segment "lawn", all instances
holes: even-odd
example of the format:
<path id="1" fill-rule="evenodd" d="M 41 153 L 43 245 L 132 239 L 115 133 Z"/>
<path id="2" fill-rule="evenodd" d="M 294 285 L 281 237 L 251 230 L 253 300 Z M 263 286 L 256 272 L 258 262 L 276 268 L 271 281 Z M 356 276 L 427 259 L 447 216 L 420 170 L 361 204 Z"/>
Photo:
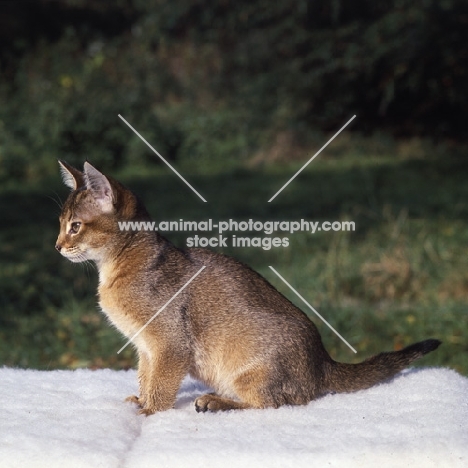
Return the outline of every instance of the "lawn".
<path id="1" fill-rule="evenodd" d="M 301 163 L 273 164 L 251 167 L 239 164 L 209 169 L 190 160 L 177 168 L 209 202 L 205 204 L 181 181 L 165 167 L 151 165 L 111 174 L 139 194 L 156 220 L 265 220 L 355 221 L 356 232 L 278 233 L 289 238 L 289 246 L 269 249 L 228 247 L 220 250 L 250 265 L 307 313 L 306 308 L 267 266 L 272 265 L 358 351 L 356 355 L 315 316 L 311 317 L 320 329 L 326 347 L 335 359 L 354 363 L 380 351 L 398 349 L 412 342 L 431 337 L 442 339 L 443 346 L 420 361 L 419 365 L 449 366 L 468 376 L 468 317 L 466 304 L 468 297 L 468 215 L 467 158 L 425 155 L 416 158 L 361 154 L 320 156 L 271 203 L 266 202 L 300 167 Z M 0 271 L 0 361 L 2 365 L 43 369 L 90 367 L 126 368 L 135 365 L 134 352 L 129 348 L 117 356 L 117 350 L 125 343 L 119 333 L 108 325 L 96 305 L 97 274 L 93 266 L 71 264 L 54 251 L 54 245 L 58 230 L 59 202 L 67 196 L 67 189 L 61 184 L 57 167 L 57 177 L 19 186 L 5 186 L 0 191 L 0 254 L 2 267 Z M 176 245 L 184 247 L 188 233 L 167 234 Z"/>

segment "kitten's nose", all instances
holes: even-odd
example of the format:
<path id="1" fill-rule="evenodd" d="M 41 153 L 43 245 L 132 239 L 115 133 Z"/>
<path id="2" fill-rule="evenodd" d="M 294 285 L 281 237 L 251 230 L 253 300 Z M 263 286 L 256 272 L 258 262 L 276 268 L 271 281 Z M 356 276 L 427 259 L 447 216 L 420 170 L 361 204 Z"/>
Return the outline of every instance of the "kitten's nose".
<path id="1" fill-rule="evenodd" d="M 61 252 L 62 246 L 58 244 L 56 244 L 55 247 L 58 252 Z"/>

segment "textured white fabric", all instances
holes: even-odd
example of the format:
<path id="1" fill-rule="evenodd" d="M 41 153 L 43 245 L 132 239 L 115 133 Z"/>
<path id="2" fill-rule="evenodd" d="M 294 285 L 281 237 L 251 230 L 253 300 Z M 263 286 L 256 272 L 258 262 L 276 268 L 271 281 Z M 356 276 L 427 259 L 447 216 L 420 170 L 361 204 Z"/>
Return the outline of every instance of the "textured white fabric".
<path id="1" fill-rule="evenodd" d="M 137 393 L 136 373 L 110 370 L 38 371 L 3 368 L 0 373 L 0 466 L 25 468 L 56 467 L 129 467 L 133 468 L 176 467 L 360 467 L 468 467 L 468 379 L 449 369 L 429 369 L 405 371 L 390 382 L 353 394 L 328 395 L 303 407 L 283 407 L 278 409 L 235 411 L 224 413 L 195 413 L 193 399 L 207 390 L 202 385 L 188 378 L 184 380 L 174 409 L 148 417 L 138 415 L 136 407 L 123 401 L 126 396 Z"/>

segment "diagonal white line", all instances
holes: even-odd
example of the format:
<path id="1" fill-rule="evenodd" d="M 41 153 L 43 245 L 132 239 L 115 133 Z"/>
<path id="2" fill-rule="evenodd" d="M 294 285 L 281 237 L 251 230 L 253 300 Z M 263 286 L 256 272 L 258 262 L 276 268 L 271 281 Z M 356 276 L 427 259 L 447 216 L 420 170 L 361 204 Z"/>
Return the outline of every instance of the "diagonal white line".
<path id="1" fill-rule="evenodd" d="M 118 117 L 138 136 L 157 156 L 177 175 L 178 175 L 181 180 L 184 181 L 187 186 L 191 188 L 194 193 L 204 202 L 208 202 L 203 197 L 175 168 L 174 169 L 163 156 L 149 144 L 147 140 L 134 128 L 118 113 Z"/>
<path id="2" fill-rule="evenodd" d="M 127 342 L 117 353 L 118 355 L 122 351 L 153 321 L 159 314 L 194 280 L 206 267 L 202 266 L 198 272 L 192 276 L 172 297 L 172 298 L 163 305 L 146 323 L 146 324 L 137 331 Z"/>
<path id="3" fill-rule="evenodd" d="M 301 296 L 283 277 L 271 266 L 268 267 L 289 287 L 307 306 L 326 324 L 354 353 L 357 353 L 357 351 L 338 333 L 320 314 Z"/>
<path id="4" fill-rule="evenodd" d="M 286 184 L 284 184 L 268 202 L 270 202 L 276 198 L 278 194 L 292 182 L 313 160 L 313 159 L 321 153 L 323 149 L 327 147 L 356 117 L 356 115 L 354 115 L 330 140 L 318 150 L 314 156 L 306 163 L 290 178 Z"/>

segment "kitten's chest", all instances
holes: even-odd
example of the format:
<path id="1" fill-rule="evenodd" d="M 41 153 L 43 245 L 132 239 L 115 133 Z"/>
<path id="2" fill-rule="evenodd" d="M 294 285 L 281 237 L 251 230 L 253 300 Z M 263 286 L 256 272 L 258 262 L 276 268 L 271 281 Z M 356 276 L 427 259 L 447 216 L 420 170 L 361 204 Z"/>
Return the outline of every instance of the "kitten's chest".
<path id="1" fill-rule="evenodd" d="M 98 290 L 99 306 L 112 324 L 122 333 L 127 337 L 133 336 L 142 326 L 138 311 L 137 305 L 131 299 L 125 290 L 113 291 L 108 288 L 100 286 Z"/>

